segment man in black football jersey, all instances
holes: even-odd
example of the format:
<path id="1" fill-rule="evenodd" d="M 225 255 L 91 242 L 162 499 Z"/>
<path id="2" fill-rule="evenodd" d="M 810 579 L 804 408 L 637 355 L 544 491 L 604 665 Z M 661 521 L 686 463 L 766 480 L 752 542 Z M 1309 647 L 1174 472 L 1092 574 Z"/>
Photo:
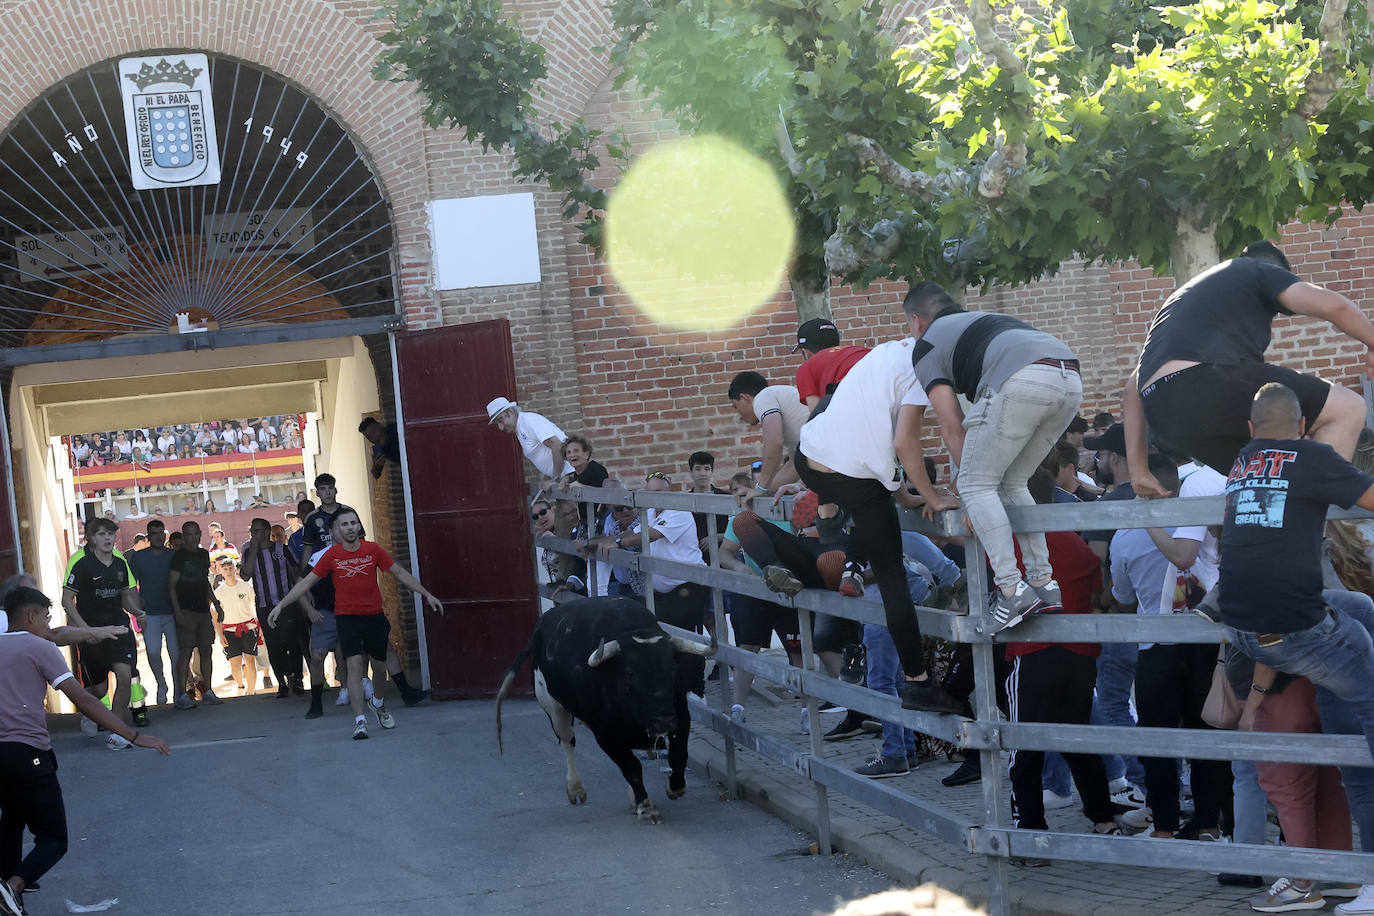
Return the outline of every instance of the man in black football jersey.
<path id="1" fill-rule="evenodd" d="M 337 483 L 335 478 L 326 472 L 316 476 L 314 484 L 320 505 L 305 517 L 303 524 L 303 548 L 301 552 L 301 574 L 306 575 L 311 569 L 309 558 L 320 551 L 333 545 L 332 528 L 334 520 L 342 510 L 350 508 L 337 502 Z M 360 537 L 366 537 L 364 532 Z"/>
<path id="2" fill-rule="evenodd" d="M 92 519 L 86 526 L 87 546 L 69 566 L 61 598 L 69 622 L 77 627 L 127 626 L 129 614 L 135 616 L 142 627 L 146 619 L 137 591 L 137 583 L 126 560 L 114 550 L 118 529 L 115 522 L 104 517 Z M 112 640 L 87 644 L 77 650 L 84 687 L 95 697 L 102 698 L 107 693 L 109 674 L 115 674 L 116 684 L 110 706 L 112 713 L 126 723 L 132 723 L 129 705 L 132 673 L 136 664 L 137 644 L 131 631 Z M 113 751 L 131 747 L 128 741 L 112 733 L 106 743 Z M 94 737 L 94 722 L 89 728 L 83 721 L 83 731 Z"/>

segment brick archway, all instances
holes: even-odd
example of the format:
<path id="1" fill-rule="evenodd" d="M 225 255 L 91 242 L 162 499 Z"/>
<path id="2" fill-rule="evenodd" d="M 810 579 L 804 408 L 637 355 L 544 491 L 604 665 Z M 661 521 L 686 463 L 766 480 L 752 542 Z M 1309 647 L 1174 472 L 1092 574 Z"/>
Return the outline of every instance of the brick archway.
<path id="1" fill-rule="evenodd" d="M 382 46 L 360 24 L 321 0 L 304 0 L 276 5 L 230 0 L 150 0 L 24 0 L 0 15 L 0 33 L 11 38 L 0 50 L 0 72 L 5 73 L 4 92 L 0 94 L 0 123 L 7 132 L 26 107 L 58 82 L 110 58 L 148 51 L 175 49 L 201 50 L 243 60 L 300 87 L 344 127 L 369 161 L 377 181 L 392 210 L 397 254 L 397 293 L 404 311 L 428 303 L 430 248 L 426 213 L 426 173 L 415 166 L 426 159 L 416 96 L 409 86 L 375 81 L 369 71 Z M 95 36 L 108 36 L 108 43 L 99 44 Z"/>

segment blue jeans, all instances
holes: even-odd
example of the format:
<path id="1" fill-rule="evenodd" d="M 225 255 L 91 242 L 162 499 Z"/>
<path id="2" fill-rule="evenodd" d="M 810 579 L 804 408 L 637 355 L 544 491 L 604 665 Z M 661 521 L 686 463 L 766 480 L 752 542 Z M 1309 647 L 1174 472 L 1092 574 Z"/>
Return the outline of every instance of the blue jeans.
<path id="1" fill-rule="evenodd" d="M 1233 811 L 1234 815 L 1233 842 L 1257 845 L 1264 845 L 1267 826 L 1267 796 L 1258 783 L 1255 761 L 1232 761 L 1233 785 Z"/>
<path id="2" fill-rule="evenodd" d="M 935 584 L 943 586 L 953 585 L 963 573 L 962 569 L 945 555 L 928 537 L 917 532 L 903 530 L 901 537 L 904 554 L 927 568 L 933 574 Z M 913 599 L 920 603 L 926 596 L 917 598 L 913 594 Z"/>
<path id="3" fill-rule="evenodd" d="M 1324 688 L 1348 705 L 1374 755 L 1374 638 L 1352 609 L 1357 604 L 1363 605 L 1370 600 L 1366 596 L 1327 591 L 1323 597 L 1336 613 L 1327 615 L 1315 625 L 1307 629 L 1285 634 L 1274 645 L 1260 646 L 1258 634 L 1225 626 L 1226 638 L 1244 655 L 1279 671 L 1308 678 L 1317 687 Z"/>
<path id="4" fill-rule="evenodd" d="M 885 627 L 869 624 L 863 624 L 863 642 L 866 653 L 866 686 L 871 690 L 899 697 L 905 675 L 890 631 Z M 881 754 L 885 757 L 905 756 L 915 750 L 914 732 L 897 724 L 884 721 L 882 725 L 882 737 Z M 923 602 L 931 590 L 931 583 L 907 570 L 907 581 L 912 600 L 918 604 Z M 881 598 L 877 585 L 870 585 L 865 587 L 865 597 L 876 600 Z"/>
<path id="5" fill-rule="evenodd" d="M 878 692 L 899 697 L 904 675 L 891 635 L 887 628 L 870 624 L 863 624 L 863 638 L 867 659 L 867 687 Z M 903 757 L 915 749 L 914 732 L 892 723 L 882 722 L 882 756 L 892 758 Z"/>
<path id="6" fill-rule="evenodd" d="M 147 614 L 144 628 L 145 648 L 148 662 L 160 691 L 168 688 L 162 662 L 162 650 L 164 641 L 173 671 L 179 649 L 173 615 Z"/>
<path id="7" fill-rule="evenodd" d="M 1123 727 L 1136 727 L 1136 722 L 1130 711 L 1130 698 L 1135 679 L 1138 650 L 1136 643 L 1104 643 L 1100 646 L 1102 650 L 1097 660 L 1097 681 L 1093 723 Z M 1144 768 L 1134 755 L 1104 755 L 1109 781 L 1123 774 L 1133 786 L 1144 787 Z"/>
<path id="8" fill-rule="evenodd" d="M 1374 852 L 1374 768 L 1342 766 L 1340 770 L 1352 813 L 1359 830 L 1362 852 Z M 1324 687 L 1316 687 L 1316 695 L 1323 731 L 1332 734 L 1361 734 L 1361 724 L 1353 708 Z M 1328 591 L 1323 594 L 1328 604 L 1342 614 L 1346 614 L 1374 634 L 1374 602 L 1364 593 Z"/>

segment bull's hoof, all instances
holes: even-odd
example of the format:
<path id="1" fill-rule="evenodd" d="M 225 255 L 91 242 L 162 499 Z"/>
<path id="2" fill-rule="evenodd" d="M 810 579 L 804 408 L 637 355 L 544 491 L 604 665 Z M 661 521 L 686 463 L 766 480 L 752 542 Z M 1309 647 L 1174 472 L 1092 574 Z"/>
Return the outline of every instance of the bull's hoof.
<path id="1" fill-rule="evenodd" d="M 676 800 L 686 795 L 687 787 L 685 776 L 676 776 L 670 775 L 666 793 L 669 800 Z"/>
<path id="2" fill-rule="evenodd" d="M 663 818 L 661 814 L 654 804 L 651 799 L 647 799 L 636 807 L 636 815 L 639 822 L 643 824 L 656 825 L 663 823 Z"/>
<path id="3" fill-rule="evenodd" d="M 567 795 L 569 803 L 574 806 L 586 803 L 588 797 L 585 788 L 580 784 L 567 788 Z"/>

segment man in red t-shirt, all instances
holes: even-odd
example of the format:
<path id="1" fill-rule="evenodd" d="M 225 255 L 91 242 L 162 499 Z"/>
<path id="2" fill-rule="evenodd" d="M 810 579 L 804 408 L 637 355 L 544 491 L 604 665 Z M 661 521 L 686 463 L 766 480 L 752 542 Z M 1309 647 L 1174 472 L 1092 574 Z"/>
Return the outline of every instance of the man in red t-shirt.
<path id="1" fill-rule="evenodd" d="M 1096 678 L 1096 658 L 1100 653 L 1099 643 L 1008 643 L 1006 654 L 1014 666 L 1007 684 L 1011 718 L 1015 722 L 1089 724 Z M 1071 532 L 1048 532 L 1046 536 L 1053 576 L 1060 585 L 1064 614 L 1090 614 L 1092 596 L 1102 590 L 1101 562 L 1078 534 Z M 1083 810 L 1098 833 L 1120 834 L 1103 761 L 1099 755 L 1063 753 L 1083 804 Z M 1013 818 L 1018 829 L 1047 830 L 1042 793 L 1043 751 L 1015 750 L 1010 767 L 1013 797 Z M 1053 476 L 1039 468 L 1028 482 L 1028 488 L 1038 504 L 1053 502 Z"/>
<path id="2" fill-rule="evenodd" d="M 422 595 L 432 610 L 443 615 L 443 604 L 407 570 L 396 564 L 382 547 L 362 538 L 362 526 L 356 510 L 344 507 L 334 518 L 331 529 L 333 544 L 318 560 L 310 571 L 273 607 L 272 615 L 303 597 L 317 583 L 328 577 L 335 590 L 335 616 L 340 650 L 346 660 L 349 697 L 355 714 L 354 739 L 367 739 L 368 733 L 362 680 L 371 657 L 375 689 L 379 689 L 387 672 L 397 686 L 406 705 L 411 706 L 421 701 L 427 693 L 409 686 L 389 639 L 390 625 L 384 613 L 378 578 L 379 571 L 389 571 L 402 586 Z M 370 702 L 382 729 L 395 728 L 395 722 L 378 693 Z"/>
<path id="3" fill-rule="evenodd" d="M 841 347 L 839 333 L 836 326 L 830 319 L 816 318 L 803 323 L 798 329 L 798 343 L 792 352 L 805 351 L 807 356 L 796 377 L 796 385 L 801 400 L 812 411 L 824 395 L 831 393 L 852 366 L 869 352 L 868 348 L 855 346 Z"/>

